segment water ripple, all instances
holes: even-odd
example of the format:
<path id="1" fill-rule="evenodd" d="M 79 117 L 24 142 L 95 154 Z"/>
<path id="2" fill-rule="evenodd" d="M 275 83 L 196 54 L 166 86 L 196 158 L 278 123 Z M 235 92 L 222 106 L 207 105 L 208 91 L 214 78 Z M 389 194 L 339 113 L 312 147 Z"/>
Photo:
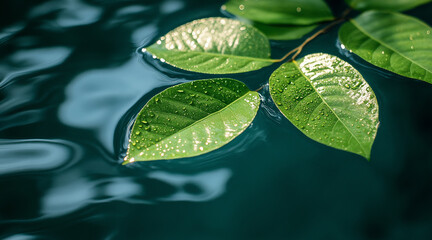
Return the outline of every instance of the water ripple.
<path id="1" fill-rule="evenodd" d="M 45 15 L 50 14 L 48 13 L 56 12 L 57 17 L 54 21 L 61 27 L 73 27 L 82 25 L 86 25 L 97 21 L 102 13 L 102 9 L 89 5 L 81 1 L 75 0 L 70 0 L 60 1 L 57 0 L 53 1 L 47 2 L 36 7 L 30 12 L 29 17 L 34 18 Z"/>
<path id="2" fill-rule="evenodd" d="M 25 26 L 26 25 L 22 22 L 19 22 L 7 27 L 0 30 L 0 45 L 8 40 L 17 33 L 21 31 Z"/>
<path id="3" fill-rule="evenodd" d="M 232 174 L 231 170 L 225 168 L 210 170 L 195 174 L 182 174 L 163 171 L 155 171 L 150 173 L 146 176 L 132 177 L 110 177 L 94 180 L 81 176 L 77 173 L 66 174 L 65 176 L 59 177 L 53 182 L 53 187 L 49 189 L 42 199 L 41 213 L 44 217 L 43 218 L 58 216 L 67 214 L 92 204 L 115 201 L 121 201 L 136 204 L 153 204 L 159 202 L 186 201 L 199 202 L 208 201 L 216 198 L 222 195 L 225 191 L 226 185 Z"/>
<path id="4" fill-rule="evenodd" d="M 61 46 L 51 46 L 53 47 L 39 48 L 28 50 L 23 50 L 17 51 L 13 54 L 7 59 L 8 64 L 2 64 L 0 70 L 0 76 L 5 75 L 5 76 L 0 82 L 0 89 L 4 87 L 12 81 L 12 80 L 25 75 L 44 69 L 59 65 L 64 62 L 67 57 L 72 53 L 72 49 L 67 47 Z"/>
<path id="5" fill-rule="evenodd" d="M 5 175 L 23 173 L 38 173 L 42 171 L 52 171 L 72 164 L 77 158 L 80 152 L 76 146 L 69 142 L 61 140 L 10 140 L 2 139 L 0 142 L 0 156 L 2 156 L 0 160 L 0 176 Z"/>
<path id="6" fill-rule="evenodd" d="M 9 236 L 3 239 L 6 240 L 29 240 L 38 239 L 38 237 L 36 236 L 31 235 L 27 234 L 16 234 Z"/>
<path id="7" fill-rule="evenodd" d="M 204 172 L 194 175 L 175 174 L 161 171 L 155 171 L 147 175 L 151 178 L 160 180 L 170 184 L 176 188 L 176 191 L 171 195 L 159 198 L 160 201 L 191 201 L 195 202 L 208 201 L 217 198 L 225 192 L 225 187 L 232 174 L 230 169 L 218 169 L 210 172 Z"/>
<path id="8" fill-rule="evenodd" d="M 76 77 L 66 88 L 66 101 L 59 107 L 58 118 L 66 125 L 74 127 L 95 130 L 100 142 L 111 152 L 113 152 L 114 132 L 119 120 L 132 104 L 140 99 L 142 95 L 159 86 L 158 79 L 165 77 L 150 69 L 138 61 L 134 57 L 130 61 L 117 68 L 111 68 L 86 71 Z"/>

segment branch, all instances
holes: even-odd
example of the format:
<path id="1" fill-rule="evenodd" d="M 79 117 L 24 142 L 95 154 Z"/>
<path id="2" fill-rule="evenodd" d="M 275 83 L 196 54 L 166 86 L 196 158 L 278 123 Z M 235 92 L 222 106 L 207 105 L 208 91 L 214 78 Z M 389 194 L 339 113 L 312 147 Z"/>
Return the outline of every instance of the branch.
<path id="1" fill-rule="evenodd" d="M 343 12 L 342 16 L 329 24 L 325 27 L 318 31 L 308 38 L 301 44 L 297 47 L 293 49 L 280 59 L 277 59 L 273 62 L 280 62 L 284 60 L 292 54 L 294 53 L 294 54 L 289 61 L 292 61 L 300 54 L 304 47 L 307 44 L 318 36 L 326 32 L 333 27 L 338 24 L 346 20 L 346 16 L 350 13 L 351 9 L 349 8 Z"/>

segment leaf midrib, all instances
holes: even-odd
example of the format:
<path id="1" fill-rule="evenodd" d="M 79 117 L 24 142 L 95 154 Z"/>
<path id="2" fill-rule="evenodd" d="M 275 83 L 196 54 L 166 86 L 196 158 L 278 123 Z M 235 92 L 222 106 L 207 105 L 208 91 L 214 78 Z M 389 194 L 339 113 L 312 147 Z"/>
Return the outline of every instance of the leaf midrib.
<path id="1" fill-rule="evenodd" d="M 365 155 L 367 154 L 361 143 L 357 138 L 345 124 L 334 111 L 330 106 L 323 98 L 318 92 L 314 85 L 312 83 L 310 79 L 303 73 L 298 64 L 295 60 L 293 62 L 296 67 L 298 70 L 302 75 L 310 84 L 311 86 L 320 98 L 324 104 L 328 107 L 337 119 L 348 131 L 354 138 L 358 143 L 361 149 Z M 366 156 L 364 157 L 368 158 L 368 156 Z"/>
<path id="2" fill-rule="evenodd" d="M 392 47 L 391 46 L 386 44 L 380 40 L 374 37 L 370 34 L 364 29 L 354 21 L 356 20 L 353 19 L 349 21 L 361 32 L 373 40 L 384 46 L 389 49 L 403 57 L 409 61 L 417 65 L 426 71 L 430 73 L 432 73 L 432 71 L 426 68 L 426 67 L 412 59 L 400 52 L 396 50 Z"/>
<path id="3" fill-rule="evenodd" d="M 203 118 L 198 120 L 190 125 L 189 125 L 170 135 L 165 137 L 161 140 L 147 147 L 148 148 L 152 147 L 166 139 L 171 137 L 172 136 L 184 131 L 187 129 L 191 128 L 195 125 L 196 125 L 205 120 L 227 109 L 234 104 L 239 101 L 244 99 L 245 95 L 246 96 L 253 91 L 249 91 L 247 92 L 234 101 L 226 105 L 226 106 L 219 110 L 208 115 Z M 142 161 L 139 159 L 134 159 L 137 161 Z M 145 159 L 144 160 L 145 162 Z"/>
<path id="4" fill-rule="evenodd" d="M 165 48 L 160 48 L 160 50 L 168 52 L 172 52 L 189 53 L 194 53 L 211 56 L 224 57 L 230 57 L 235 58 L 248 60 L 253 61 L 270 62 L 272 63 L 278 61 L 278 59 L 264 58 L 259 58 L 243 56 L 228 54 L 212 53 L 208 52 L 194 51 L 183 51 L 175 49 L 169 50 Z M 152 46 L 151 46 L 147 48 L 147 51 L 153 54 L 156 54 L 150 50 L 155 49 L 159 49 Z"/>

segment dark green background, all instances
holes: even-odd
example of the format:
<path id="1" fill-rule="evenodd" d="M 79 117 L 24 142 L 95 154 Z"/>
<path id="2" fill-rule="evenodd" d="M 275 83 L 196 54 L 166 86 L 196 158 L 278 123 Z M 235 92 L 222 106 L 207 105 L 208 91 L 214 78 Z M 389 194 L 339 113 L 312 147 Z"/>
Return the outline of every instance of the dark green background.
<path id="1" fill-rule="evenodd" d="M 323 52 L 333 54 L 347 61 L 360 71 L 376 93 L 380 107 L 380 126 L 369 163 L 359 156 L 327 147 L 305 137 L 279 113 L 270 99 L 267 87 L 262 90 L 263 103 L 253 125 L 231 143 L 216 151 L 196 158 L 136 164 L 124 167 L 119 164 L 124 156 L 128 131 L 136 115 L 148 99 L 168 86 L 190 80 L 214 77 L 179 70 L 139 53 L 140 47 L 148 45 L 175 27 L 194 19 L 213 16 L 223 16 L 219 9 L 223 1 L 207 1 L 57 0 L 1 1 L 0 7 L 0 238 L 9 240 L 26 239 L 247 239 L 392 239 L 432 239 L 432 85 L 377 69 L 359 58 L 340 48 L 336 27 L 307 46 L 299 57 L 310 53 Z M 229 76 L 243 81 L 253 90 L 266 83 L 277 64 L 259 71 Z M 272 57 L 280 57 L 303 41 L 272 42 Z M 432 25 L 432 3 L 407 12 Z M 346 6 L 338 1 L 330 1 L 332 10 L 339 14 Z"/>

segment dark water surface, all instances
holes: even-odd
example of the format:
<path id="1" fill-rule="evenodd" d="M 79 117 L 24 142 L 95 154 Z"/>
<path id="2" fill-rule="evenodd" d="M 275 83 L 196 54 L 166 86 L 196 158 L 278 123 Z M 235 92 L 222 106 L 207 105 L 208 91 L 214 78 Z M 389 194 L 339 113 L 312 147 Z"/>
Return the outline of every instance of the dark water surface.
<path id="1" fill-rule="evenodd" d="M 361 72 L 376 93 L 380 107 L 380 127 L 372 152 L 372 161 L 368 162 L 356 155 L 326 147 L 307 138 L 284 118 L 269 99 L 268 87 L 261 91 L 264 101 L 252 126 L 231 143 L 212 153 L 189 159 L 135 164 L 128 166 L 119 165 L 125 153 L 128 132 L 136 114 L 153 95 L 171 85 L 192 80 L 213 77 L 175 69 L 139 53 L 140 47 L 148 45 L 173 28 L 194 19 L 222 15 L 219 8 L 224 1 L 209 1 L 55 0 L 3 1 L 0 8 L 0 239 L 15 240 L 40 239 L 256 239 L 432 239 L 432 85 L 379 70 L 339 47 L 336 28 L 309 44 L 302 54 L 324 52 L 336 55 L 348 61 Z M 243 81 L 252 89 L 256 89 L 266 82 L 276 65 L 259 71 L 230 76 Z M 407 12 L 432 25 L 432 3 Z M 273 42 L 273 57 L 279 57 L 303 41 Z M 333 3 L 333 10 L 340 12 L 344 7 Z"/>

